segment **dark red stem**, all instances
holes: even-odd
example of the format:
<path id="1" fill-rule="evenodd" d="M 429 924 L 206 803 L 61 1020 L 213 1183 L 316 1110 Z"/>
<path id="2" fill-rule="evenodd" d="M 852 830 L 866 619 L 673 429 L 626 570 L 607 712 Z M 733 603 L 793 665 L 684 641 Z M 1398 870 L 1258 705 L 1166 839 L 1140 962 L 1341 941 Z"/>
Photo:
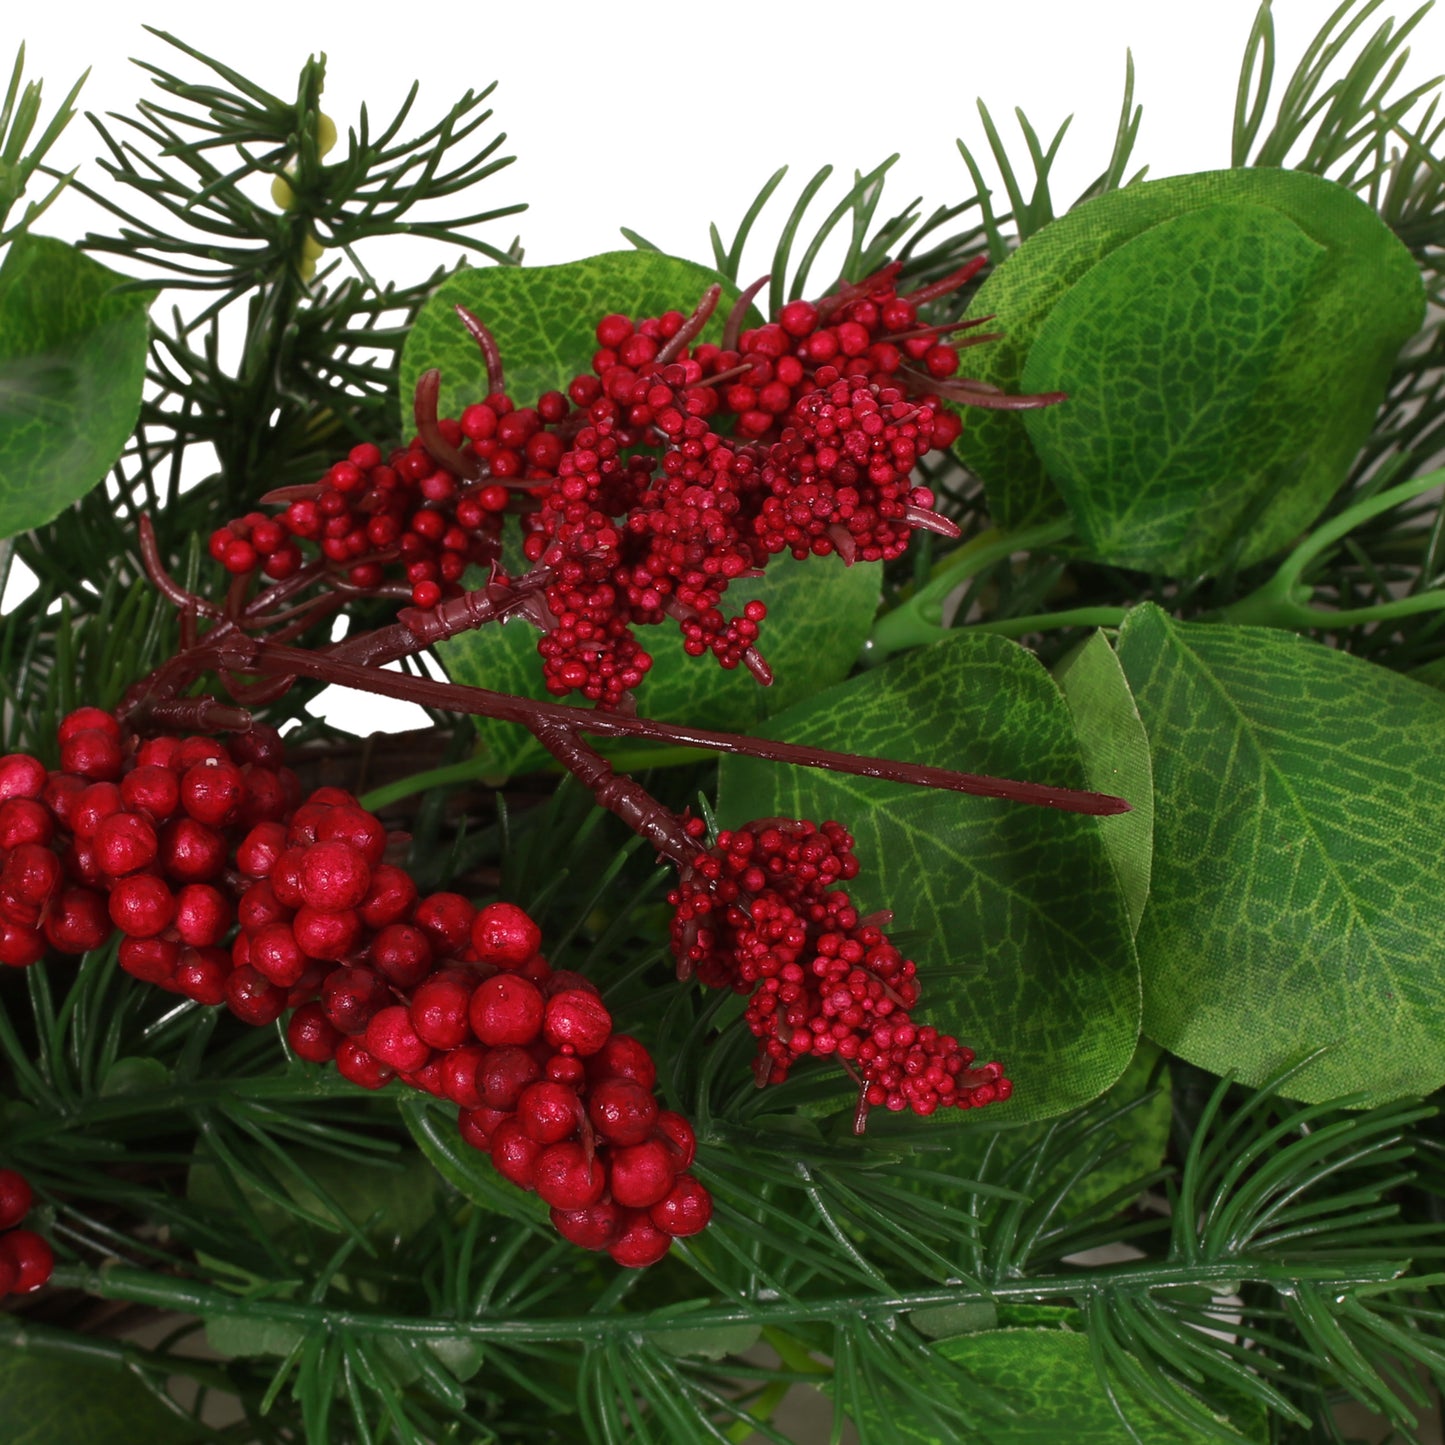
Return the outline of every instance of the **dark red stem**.
<path id="1" fill-rule="evenodd" d="M 457 477 L 474 482 L 480 480 L 484 473 L 479 458 L 469 458 L 445 439 L 439 425 L 438 411 L 441 374 L 438 369 L 432 368 L 424 372 L 418 380 L 414 395 L 414 418 L 418 433 L 425 448 L 434 461 L 450 470 Z"/>
<path id="2" fill-rule="evenodd" d="M 655 358 L 655 364 L 660 367 L 669 364 L 700 334 L 716 307 L 721 294 L 722 287 L 715 282 L 704 293 L 693 313 L 660 350 Z"/>
<path id="3" fill-rule="evenodd" d="M 292 674 L 450 711 L 489 716 L 534 730 L 545 723 L 602 736 L 640 738 L 918 786 L 924 786 L 1096 816 L 1110 816 L 1131 810 L 1127 801 L 1111 795 L 998 778 L 739 735 L 539 701 L 479 688 L 360 666 L 295 648 L 238 636 L 213 646 L 209 637 L 188 660 L 197 673 L 218 665 L 249 673 Z"/>
<path id="4" fill-rule="evenodd" d="M 736 351 L 747 311 L 756 296 L 772 277 L 768 274 L 761 277 L 740 293 L 731 310 L 725 324 L 722 339 L 722 349 L 726 351 Z M 723 378 L 715 377 L 709 379 L 709 383 L 714 385 Z"/>
<path id="5" fill-rule="evenodd" d="M 500 352 L 495 339 L 484 324 L 464 306 L 457 304 L 454 309 L 469 333 L 478 344 L 482 354 L 487 374 L 487 395 L 500 394 L 505 388 L 503 368 Z"/>

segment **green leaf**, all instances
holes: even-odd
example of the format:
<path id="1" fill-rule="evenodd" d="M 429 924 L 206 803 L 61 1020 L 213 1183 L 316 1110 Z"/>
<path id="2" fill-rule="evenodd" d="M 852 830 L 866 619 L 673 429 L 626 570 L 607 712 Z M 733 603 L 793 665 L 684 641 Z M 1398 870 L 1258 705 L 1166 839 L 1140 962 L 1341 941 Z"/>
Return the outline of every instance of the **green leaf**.
<path id="1" fill-rule="evenodd" d="M 46 523 L 101 481 L 123 448 L 137 421 L 144 378 L 148 330 L 146 297 L 136 292 L 117 294 L 113 289 L 126 279 L 67 245 L 49 238 L 27 235 L 14 241 L 0 268 L 0 538 Z"/>
<path id="2" fill-rule="evenodd" d="M 798 561 L 785 555 L 772 560 L 761 578 L 742 579 L 730 584 L 725 605 L 730 616 L 739 613 L 749 600 L 763 600 L 770 610 L 757 643 L 776 679 L 765 688 L 745 669 L 725 670 L 711 657 L 691 658 L 683 652 L 681 634 L 673 623 L 637 630 L 655 660 L 637 695 L 640 712 L 656 720 L 704 725 L 719 730 L 752 731 L 762 720 L 848 675 L 868 636 L 878 601 L 881 563 L 862 563 L 846 568 L 836 556 Z M 542 681 L 536 629 L 518 620 L 456 636 L 436 649 L 451 680 L 551 701 Z M 519 725 L 478 717 L 475 725 L 500 774 L 515 774 L 549 761 L 550 755 Z M 637 745 L 625 740 L 593 740 L 603 753 Z"/>
<path id="3" fill-rule="evenodd" d="M 972 1389 L 984 1388 L 1016 1412 L 1011 1418 L 991 1418 L 984 1437 L 993 1445 L 1115 1445 L 1189 1445 L 1198 1437 L 1115 1387 L 1130 1423 L 1126 1429 L 1097 1374 L 1078 1310 L 1045 1306 L 1000 1306 L 998 1329 L 975 1331 L 931 1344 L 931 1353 L 955 1368 L 929 1373 L 926 1396 L 967 1407 Z M 910 1408 L 908 1396 L 901 1391 L 888 1395 L 888 1417 L 871 1410 L 864 1422 L 870 1438 L 935 1445 L 936 1436 L 925 1412 Z M 1232 1400 L 1229 1421 L 1245 1440 L 1265 1441 L 1269 1435 L 1261 1408 Z"/>
<path id="4" fill-rule="evenodd" d="M 674 1356 L 704 1358 L 710 1360 L 718 1360 L 730 1355 L 740 1355 L 757 1344 L 761 1334 L 761 1326 L 753 1323 L 692 1328 L 681 1328 L 658 1332 L 652 1336 L 653 1342 L 661 1349 Z"/>
<path id="5" fill-rule="evenodd" d="M 961 1037 L 984 1058 L 999 1058 L 1016 1085 L 1013 1098 L 996 1117 L 1021 1121 L 1051 1116 L 1093 1099 L 1117 1079 L 1136 1049 L 1139 1013 L 1138 982 L 1127 912 L 1096 820 L 1044 809 L 729 757 L 722 762 L 719 817 L 723 827 L 770 815 L 841 821 L 857 839 L 861 870 L 853 893 L 864 913 L 884 907 L 894 910 L 893 938 L 917 962 L 924 995 L 919 1017 Z M 994 636 L 961 633 L 817 695 L 769 721 L 764 734 L 801 743 L 1074 787 L 1086 782 L 1069 706 L 1032 653 Z"/>
<path id="6" fill-rule="evenodd" d="M 159 1402 L 126 1367 L 72 1355 L 60 1357 L 14 1346 L 0 1349 L 0 1413 L 6 1445 L 75 1445 L 79 1442 L 145 1441 L 149 1445 L 187 1445 L 212 1438 L 209 1430 L 181 1419 Z"/>
<path id="7" fill-rule="evenodd" d="M 955 450 L 984 479 L 993 515 L 1008 529 L 1068 513 L 1102 560 L 1183 573 L 1217 562 L 1222 538 L 1243 532 L 1245 563 L 1267 555 L 1316 517 L 1340 483 L 1370 427 L 1397 352 L 1418 326 L 1424 306 L 1420 278 L 1410 254 L 1369 206 L 1338 184 L 1302 172 L 1259 168 L 1202 173 L 1133 185 L 1086 202 L 1024 243 L 979 289 L 969 315 L 996 315 L 1006 337 L 978 354 L 979 379 L 1009 389 L 1064 389 L 1071 399 L 1058 407 L 1022 415 L 990 413 L 971 419 Z M 1211 237 L 1235 259 L 1227 277 L 1210 251 Z M 1260 324 L 1230 309 L 1249 293 Z M 1293 290 L 1298 298 L 1281 325 L 1282 301 Z M 1207 431 L 1221 438 L 1217 448 L 1198 446 Z M 1244 358 L 1233 349 L 1241 335 L 1248 341 Z M 1147 511 L 1134 503 L 1136 494 L 1152 499 Z M 1258 374 L 1250 391 L 1246 359 Z"/>
<path id="8" fill-rule="evenodd" d="M 99 1097 L 105 1098 L 130 1093 L 140 1093 L 165 1088 L 171 1081 L 170 1072 L 160 1060 L 146 1056 L 125 1056 L 115 1060 L 107 1070 L 100 1086 Z"/>
<path id="9" fill-rule="evenodd" d="M 1436 844 L 1445 810 L 1445 782 L 1437 763 L 1445 749 L 1445 702 L 1437 692 L 1356 657 L 1285 632 L 1262 628 L 1176 622 L 1150 604 L 1131 611 L 1120 634 L 1119 653 L 1151 741 L 1157 818 L 1151 892 L 1137 938 L 1144 988 L 1144 1027 L 1150 1036 L 1188 1061 L 1255 1086 L 1317 1048 L 1328 1052 L 1288 1079 L 1286 1095 L 1311 1102 L 1367 1090 L 1374 1102 L 1435 1089 L 1445 1082 L 1440 980 L 1445 967 L 1445 858 Z"/>
<path id="10" fill-rule="evenodd" d="M 1116 872 L 1129 913 L 1132 929 L 1137 930 L 1149 889 L 1154 819 L 1152 776 L 1147 736 L 1118 658 L 1102 632 L 1096 632 L 1057 663 L 1052 672 L 1070 708 L 1090 789 L 1126 798 L 1132 805 L 1132 812 L 1098 820 L 1100 832 Z"/>
<path id="11" fill-rule="evenodd" d="M 1139 569 L 1174 573 L 1207 569 L 1258 509 L 1273 484 L 1271 442 L 1287 467 L 1299 446 L 1290 427 L 1247 425 L 1254 401 L 1274 372 L 1292 322 L 1327 253 L 1278 211 L 1246 202 L 1197 208 L 1150 228 L 1100 261 L 1052 308 L 1029 353 L 1021 383 L 1025 391 L 1065 390 L 1069 402 L 1037 412 L 1027 423 L 1029 437 L 1073 514 L 1080 539 L 1094 557 Z M 1276 529 L 1252 532 L 1249 551 L 1265 554 L 1276 546 Z"/>
<path id="12" fill-rule="evenodd" d="M 715 272 L 695 263 L 650 251 L 624 251 L 555 266 L 463 268 L 441 285 L 417 316 L 403 350 L 400 365 L 401 429 L 408 436 L 413 426 L 412 399 L 419 376 L 430 367 L 442 370 L 439 414 L 454 417 L 487 394 L 485 366 L 478 347 L 459 321 L 453 307 L 463 305 L 483 322 L 497 341 L 508 393 L 521 405 L 531 405 L 547 390 L 563 391 L 577 375 L 591 373 L 591 359 L 598 346 L 594 329 L 603 316 L 616 313 L 637 319 L 675 309 L 690 315 L 708 286 L 723 281 L 723 295 L 702 337 L 716 342 L 738 290 Z"/>

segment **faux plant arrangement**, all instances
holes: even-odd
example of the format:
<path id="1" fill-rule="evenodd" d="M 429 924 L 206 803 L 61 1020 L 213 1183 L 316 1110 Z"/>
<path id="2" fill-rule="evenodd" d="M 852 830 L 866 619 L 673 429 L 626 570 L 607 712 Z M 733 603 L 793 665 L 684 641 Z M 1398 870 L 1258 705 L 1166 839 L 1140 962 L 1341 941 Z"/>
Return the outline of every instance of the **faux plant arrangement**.
<path id="1" fill-rule="evenodd" d="M 1228 170 L 1154 181 L 1127 174 L 1140 117 L 1127 87 L 1114 150 L 1090 192 L 1056 218 L 1046 148 L 1024 122 L 1035 179 L 1026 186 L 983 113 L 1007 211 L 961 145 L 973 195 L 879 220 L 885 162 L 815 223 L 819 174 L 780 220 L 781 170 L 703 261 L 634 249 L 541 268 L 477 235 L 517 209 L 474 199 L 505 162 L 478 94 L 408 140 L 409 105 L 378 135 L 363 113 L 339 143 L 313 59 L 286 101 L 190 47 L 106 144 L 96 175 L 52 176 L 43 165 L 75 94 L 48 121 L 18 62 L 0 121 L 4 219 L 34 187 L 0 264 L 0 528 L 40 585 L 0 621 L 0 1296 L 0 1412 L 14 1441 L 789 1440 L 787 1396 L 822 1395 L 833 1440 L 1346 1440 L 1335 1406 L 1354 1400 L 1408 1434 L 1444 1370 L 1441 1131 L 1430 1096 L 1445 1085 L 1443 804 L 1440 248 L 1445 244 L 1445 122 L 1401 120 L 1433 87 L 1398 88 L 1408 33 L 1348 0 L 1276 97 L 1269 6 L 1248 38 Z M 423 704 L 427 734 L 357 746 L 305 711 L 329 683 Z M 404 287 L 375 280 L 354 248 L 392 232 L 469 247 L 478 261 Z M 32 228 L 66 182 L 108 208 L 118 227 L 68 245 Z M 813 284 L 815 256 L 840 225 L 851 238 L 839 279 Z M 744 245 L 777 227 L 769 275 L 743 274 Z"/>

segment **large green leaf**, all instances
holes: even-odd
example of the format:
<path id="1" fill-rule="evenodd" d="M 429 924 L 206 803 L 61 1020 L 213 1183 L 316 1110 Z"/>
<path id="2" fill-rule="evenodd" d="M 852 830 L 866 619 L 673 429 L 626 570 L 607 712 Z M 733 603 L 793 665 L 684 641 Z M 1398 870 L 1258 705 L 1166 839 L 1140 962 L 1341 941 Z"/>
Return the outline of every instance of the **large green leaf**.
<path id="1" fill-rule="evenodd" d="M 1000 1059 L 1016 1086 L 1006 1112 L 1017 1121 L 1051 1116 L 1093 1099 L 1116 1080 L 1135 1051 L 1139 1014 L 1138 981 L 1127 912 L 1096 820 L 1044 809 L 729 757 L 722 764 L 719 817 L 725 826 L 768 815 L 840 820 L 857 838 L 861 870 L 854 892 L 864 911 L 894 909 L 896 941 L 918 963 L 924 991 L 920 1017 L 961 1037 L 983 1057 Z M 1028 651 L 994 636 L 962 633 L 821 693 L 767 722 L 766 735 L 808 744 L 1079 788 L 1086 781 L 1070 710 L 1053 680 Z"/>
<path id="2" fill-rule="evenodd" d="M 147 346 L 146 297 L 135 292 L 117 294 L 114 288 L 126 279 L 60 241 L 28 234 L 14 241 L 0 268 L 0 538 L 44 524 L 100 482 L 125 445 L 139 413 Z"/>
<path id="3" fill-rule="evenodd" d="M 1191 571 L 1218 561 L 1224 538 L 1244 533 L 1243 560 L 1265 556 L 1314 518 L 1337 488 L 1371 424 L 1397 351 L 1420 323 L 1424 297 L 1414 260 L 1371 208 L 1340 185 L 1302 172 L 1251 168 L 1168 178 L 1124 188 L 1087 202 L 1029 239 L 979 290 L 969 314 L 996 314 L 1006 338 L 979 353 L 979 377 L 1008 390 L 1065 389 L 1069 402 L 1024 416 L 992 412 L 971 420 L 957 446 L 959 456 L 984 478 L 994 516 L 1007 528 L 1070 512 L 1085 540 L 1107 561 L 1162 570 Z M 1281 326 L 1288 293 L 1298 298 Z M 1219 437 L 1218 447 L 1202 446 L 1206 432 Z"/>
<path id="4" fill-rule="evenodd" d="M 212 1438 L 210 1430 L 187 1423 L 158 1401 L 126 1367 L 79 1355 L 53 1356 L 20 1347 L 0 1347 L 0 1435 L 7 1445 L 80 1445 L 80 1441 L 103 1445 L 107 1442 L 144 1441 L 148 1445 L 188 1445 Z"/>
<path id="5" fill-rule="evenodd" d="M 603 316 L 616 313 L 636 319 L 675 310 L 690 314 L 709 285 L 723 284 L 723 296 L 703 336 L 716 341 L 738 289 L 704 266 L 655 252 L 625 250 L 552 267 L 464 267 L 440 286 L 418 315 L 407 338 L 399 368 L 403 433 L 412 429 L 412 398 L 417 380 L 429 367 L 441 369 L 440 414 L 453 417 L 486 394 L 486 369 L 478 347 L 459 321 L 453 307 L 463 305 L 484 323 L 498 343 L 508 393 L 520 405 L 531 405 L 546 390 L 564 390 L 576 375 L 588 373 L 598 345 L 594 328 Z"/>
<path id="6" fill-rule="evenodd" d="M 1154 817 L 1152 775 L 1147 736 L 1118 658 L 1101 631 L 1097 631 L 1057 663 L 1052 673 L 1069 705 L 1082 752 L 1089 788 L 1126 798 L 1133 804 L 1131 812 L 1099 820 L 1099 827 L 1119 879 L 1133 928 L 1137 930 L 1149 889 Z"/>
<path id="7" fill-rule="evenodd" d="M 848 675 L 866 641 L 877 606 L 881 563 L 860 563 L 848 568 L 835 556 L 798 561 L 786 556 L 773 559 L 763 577 L 732 582 L 725 603 L 729 615 L 739 613 L 749 600 L 760 599 L 770 608 L 757 645 L 774 671 L 774 682 L 765 688 L 745 669 L 725 670 L 710 656 L 689 658 L 675 623 L 637 630 L 639 638 L 653 655 L 654 665 L 636 694 L 640 711 L 651 719 L 750 732 L 764 719 Z M 543 685 L 536 629 L 520 620 L 460 635 L 437 648 L 441 662 L 454 681 L 552 701 Z M 548 761 L 551 756 L 519 725 L 478 717 L 476 727 L 500 774 L 513 774 Z M 604 753 L 628 746 L 627 741 L 597 741 Z"/>
<path id="8" fill-rule="evenodd" d="M 998 1329 L 980 1330 L 931 1344 L 931 1351 L 953 1369 L 939 1368 L 930 1380 L 926 1397 L 953 1401 L 966 1410 L 979 1388 L 990 1392 L 993 1406 L 1012 1409 L 1010 1418 L 994 1412 L 978 1438 L 993 1445 L 1185 1445 L 1198 1440 L 1198 1434 L 1138 1401 L 1116 1383 L 1115 1392 L 1130 1424 L 1124 1425 L 1095 1366 L 1078 1310 L 1046 1306 L 1001 1306 Z M 937 1427 L 917 1402 L 916 1392 L 889 1394 L 887 1419 L 873 1409 L 863 1421 L 871 1439 L 937 1445 Z M 1260 1406 L 1233 1398 L 1216 1416 L 1222 1426 L 1238 1431 L 1240 1440 L 1265 1441 L 1269 1432 Z"/>
<path id="9" fill-rule="evenodd" d="M 1437 692 L 1355 657 L 1279 630 L 1176 622 L 1150 604 L 1129 614 L 1118 649 L 1150 738 L 1157 792 L 1152 890 L 1138 934 L 1146 1033 L 1190 1062 L 1256 1085 L 1316 1048 L 1328 1052 L 1288 1080 L 1288 1095 L 1312 1102 L 1367 1089 L 1375 1101 L 1435 1089 L 1445 1082 L 1445 857 L 1438 842 L 1445 811 L 1445 701 Z"/>

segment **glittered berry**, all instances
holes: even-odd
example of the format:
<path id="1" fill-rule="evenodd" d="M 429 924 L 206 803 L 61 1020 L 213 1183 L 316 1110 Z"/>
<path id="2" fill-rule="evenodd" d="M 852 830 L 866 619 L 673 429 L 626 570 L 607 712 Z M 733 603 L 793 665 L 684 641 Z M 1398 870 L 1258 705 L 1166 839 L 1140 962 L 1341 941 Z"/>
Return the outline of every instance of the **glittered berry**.
<path id="1" fill-rule="evenodd" d="M 321 1064 L 333 1060 L 344 1037 L 331 1023 L 318 1002 L 312 1001 L 302 1005 L 295 1010 L 287 1024 L 287 1041 L 293 1052 L 299 1057 L 309 1062 Z"/>
<path id="2" fill-rule="evenodd" d="M 540 1032 L 546 1007 L 541 993 L 533 983 L 514 974 L 503 973 L 496 975 L 482 983 L 473 995 L 469 1009 L 469 1021 L 478 1039 L 489 1046 L 520 1045 L 532 1042 Z"/>
<path id="3" fill-rule="evenodd" d="M 582 1115 L 582 1109 L 576 1092 L 563 1084 L 544 1079 L 529 1085 L 521 1094 L 516 1105 L 516 1118 L 530 1137 L 540 1144 L 549 1145 L 566 1139 L 576 1132 Z"/>
<path id="4" fill-rule="evenodd" d="M 138 980 L 168 989 L 173 987 L 182 947 L 175 941 L 159 937 L 143 938 L 126 937 L 121 940 L 117 955 L 120 968 Z"/>
<path id="5" fill-rule="evenodd" d="M 587 1106 L 588 1117 L 598 1132 L 611 1143 L 625 1146 L 641 1143 L 650 1135 L 658 1115 L 658 1106 L 650 1091 L 627 1079 L 611 1078 L 598 1083 L 589 1091 Z"/>
<path id="6" fill-rule="evenodd" d="M 231 971 L 231 962 L 226 950 L 215 947 L 197 947 L 187 946 L 180 950 L 173 977 L 174 987 L 187 997 L 204 1006 L 218 1006 L 226 1001 L 226 984 Z"/>
<path id="7" fill-rule="evenodd" d="M 120 781 L 120 794 L 123 807 L 129 811 L 143 813 L 156 822 L 163 822 L 169 819 L 180 805 L 180 783 L 173 770 L 152 764 L 136 767 Z"/>
<path id="8" fill-rule="evenodd" d="M 173 925 L 182 942 L 195 947 L 211 947 L 220 943 L 233 922 L 233 908 L 227 895 L 211 884 L 185 884 L 176 894 L 176 910 Z"/>
<path id="9" fill-rule="evenodd" d="M 405 1005 L 391 1005 L 380 1010 L 370 1019 L 365 1031 L 364 1041 L 367 1048 L 375 1057 L 399 1072 L 410 1073 L 424 1067 L 431 1055 L 431 1048 L 417 1034 L 412 1026 L 409 1011 Z"/>
<path id="10" fill-rule="evenodd" d="M 290 924 L 298 945 L 309 958 L 337 962 L 346 958 L 356 950 L 363 929 L 355 910 L 331 912 L 304 905 L 297 912 Z"/>
<path id="11" fill-rule="evenodd" d="M 540 929 L 522 909 L 510 903 L 498 902 L 487 906 L 477 913 L 471 928 L 471 941 L 480 961 L 504 969 L 519 969 L 540 947 L 542 935 Z"/>
<path id="12" fill-rule="evenodd" d="M 428 933 L 439 957 L 458 957 L 468 944 L 476 911 L 468 900 L 458 894 L 443 892 L 430 895 L 417 904 L 412 919 L 415 925 Z"/>
<path id="13" fill-rule="evenodd" d="M 87 729 L 75 733 L 61 743 L 60 754 L 61 770 L 93 780 L 113 780 L 118 778 L 122 769 L 123 756 L 118 736 L 102 729 Z"/>
<path id="14" fill-rule="evenodd" d="M 384 981 L 371 969 L 358 966 L 338 968 L 327 975 L 322 983 L 321 1002 L 327 1017 L 343 1034 L 353 1035 L 362 1033 L 373 1015 L 390 1001 L 390 994 Z"/>
<path id="15" fill-rule="evenodd" d="M 179 882 L 209 882 L 219 878 L 227 866 L 228 844 L 224 833 L 189 816 L 179 816 L 165 825 L 160 836 L 159 866 L 170 879 Z"/>
<path id="16" fill-rule="evenodd" d="M 504 1177 L 521 1188 L 531 1189 L 534 1165 L 541 1148 L 525 1131 L 514 1117 L 503 1121 L 491 1133 L 489 1152 L 493 1164 Z"/>
<path id="17" fill-rule="evenodd" d="M 678 1175 L 672 1187 L 664 1197 L 650 1207 L 649 1214 L 654 1226 L 674 1237 L 684 1237 L 700 1232 L 711 1220 L 713 1208 L 712 1198 L 704 1186 L 691 1175 L 686 1173 Z"/>
<path id="18" fill-rule="evenodd" d="M 450 1100 L 464 1110 L 476 1109 L 484 1103 L 477 1084 L 478 1071 L 487 1051 L 477 1044 L 465 1044 L 448 1050 L 441 1059 L 443 1094 Z M 419 1035 L 425 1037 L 419 1028 Z"/>
<path id="19" fill-rule="evenodd" d="M 471 1037 L 468 1012 L 474 981 L 467 976 L 454 972 L 446 972 L 432 977 L 419 984 L 413 993 L 410 1006 L 412 1024 L 418 1035 L 433 1048 L 451 1050 L 465 1043 Z"/>
<path id="20" fill-rule="evenodd" d="M 416 987 L 432 972 L 434 953 L 430 934 L 415 926 L 397 923 L 383 928 L 372 942 L 369 953 L 370 964 L 394 986 L 404 990 Z"/>
<path id="21" fill-rule="evenodd" d="M 459 1112 L 458 1127 L 464 1141 L 471 1147 L 483 1152 L 489 1152 L 492 1133 L 502 1122 L 512 1119 L 509 1113 L 484 1107 L 468 1108 L 464 1106 Z"/>
<path id="22" fill-rule="evenodd" d="M 608 1253 L 617 1264 L 631 1268 L 641 1268 L 657 1262 L 668 1253 L 672 1242 L 672 1237 L 656 1227 L 647 1213 L 641 1210 L 628 1210 L 622 1214 L 617 1236 L 607 1248 Z"/>
<path id="23" fill-rule="evenodd" d="M 64 888 L 45 916 L 43 924 L 45 935 L 51 947 L 62 953 L 79 954 L 101 946 L 112 934 L 113 928 L 105 896 L 89 888 Z"/>
<path id="24" fill-rule="evenodd" d="M 380 1090 L 395 1078 L 395 1070 L 378 1059 L 358 1040 L 349 1038 L 343 1040 L 337 1049 L 335 1060 L 338 1072 L 351 1083 L 370 1090 Z"/>
<path id="25" fill-rule="evenodd" d="M 0 1169 L 0 1231 L 11 1229 L 23 1220 L 32 1206 L 33 1196 L 30 1184 L 19 1172 L 11 1169 Z"/>
<path id="26" fill-rule="evenodd" d="M 579 1056 L 595 1054 L 604 1046 L 612 1031 L 612 1017 L 598 995 L 588 990 L 569 988 L 557 993 L 547 1000 L 543 1031 L 548 1042 L 558 1049 L 566 1045 Z"/>
<path id="27" fill-rule="evenodd" d="M 597 1251 L 605 1248 L 615 1240 L 621 1229 L 622 1212 L 611 1201 L 602 1201 L 583 1209 L 567 1210 L 554 1207 L 551 1211 L 551 1222 L 564 1239 L 582 1248 Z"/>
<path id="28" fill-rule="evenodd" d="M 253 967 L 243 966 L 234 969 L 226 980 L 225 1000 L 232 1013 L 243 1022 L 255 1026 L 265 1026 L 275 1022 L 285 1010 L 287 1003 L 286 991 L 272 983 Z"/>
<path id="29" fill-rule="evenodd" d="M 543 1201 L 555 1208 L 569 1211 L 587 1208 L 599 1202 L 606 1188 L 606 1171 L 599 1160 L 585 1151 L 582 1145 L 574 1141 L 553 1143 L 543 1148 L 534 1161 L 532 1171 L 532 1186 Z"/>
<path id="30" fill-rule="evenodd" d="M 39 799 L 44 791 L 48 777 L 48 771 L 42 762 L 28 754 L 14 753 L 0 757 L 0 801 L 16 798 Z"/>
<path id="31" fill-rule="evenodd" d="M 249 965 L 280 988 L 290 988 L 301 978 L 311 961 L 300 946 L 288 922 L 273 922 L 251 935 L 248 957 Z"/>
<path id="32" fill-rule="evenodd" d="M 11 967 L 28 967 L 39 961 L 47 951 L 47 939 L 41 930 L 14 923 L 0 916 L 0 965 Z"/>
<path id="33" fill-rule="evenodd" d="M 334 839 L 316 842 L 305 850 L 300 867 L 300 888 L 304 902 L 314 908 L 333 912 L 357 907 L 365 898 L 370 886 L 370 869 L 362 853 L 349 843 Z"/>
<path id="34" fill-rule="evenodd" d="M 525 1048 L 512 1046 L 489 1049 L 476 1071 L 475 1082 L 484 1104 L 495 1109 L 514 1110 L 523 1091 L 531 1084 L 542 1077 L 542 1067 L 536 1058 Z"/>
<path id="35" fill-rule="evenodd" d="M 32 1230 L 16 1228 L 0 1237 L 0 1258 L 13 1267 L 16 1273 L 15 1281 L 10 1287 L 10 1293 L 27 1294 L 40 1289 L 51 1277 L 54 1266 L 54 1254 L 49 1242 Z"/>
<path id="36" fill-rule="evenodd" d="M 613 1150 L 609 1157 L 609 1186 L 612 1196 L 621 1206 L 632 1208 L 647 1208 L 662 1198 L 673 1185 L 677 1171 L 673 1155 L 665 1144 L 654 1138 L 641 1143 Z"/>
<path id="37" fill-rule="evenodd" d="M 655 1128 L 656 1134 L 670 1149 L 675 1167 L 680 1171 L 689 1168 L 696 1156 L 697 1141 L 695 1132 L 687 1119 L 674 1111 L 662 1110 L 658 1113 Z"/>
<path id="38" fill-rule="evenodd" d="M 650 1092 L 656 1081 L 656 1067 L 646 1047 L 630 1035 L 614 1033 L 601 1048 L 587 1059 L 587 1076 L 595 1082 L 610 1077 L 630 1080 Z"/>
<path id="39" fill-rule="evenodd" d="M 164 880 L 153 874 L 137 874 L 119 880 L 110 892 L 108 907 L 110 917 L 115 926 L 128 936 L 142 938 L 154 936 L 169 926 L 175 914 L 175 897 Z"/>
<path id="40" fill-rule="evenodd" d="M 245 779 L 240 769 L 228 761 L 220 761 L 213 758 L 191 765 L 182 777 L 180 787 L 181 803 L 186 813 L 200 823 L 213 827 L 222 827 L 235 821 L 239 816 L 246 797 Z"/>
<path id="41" fill-rule="evenodd" d="M 370 888 L 357 910 L 363 922 L 370 929 L 379 930 L 390 924 L 403 920 L 417 901 L 419 891 L 409 874 L 394 865 L 380 864 L 372 869 Z"/>

